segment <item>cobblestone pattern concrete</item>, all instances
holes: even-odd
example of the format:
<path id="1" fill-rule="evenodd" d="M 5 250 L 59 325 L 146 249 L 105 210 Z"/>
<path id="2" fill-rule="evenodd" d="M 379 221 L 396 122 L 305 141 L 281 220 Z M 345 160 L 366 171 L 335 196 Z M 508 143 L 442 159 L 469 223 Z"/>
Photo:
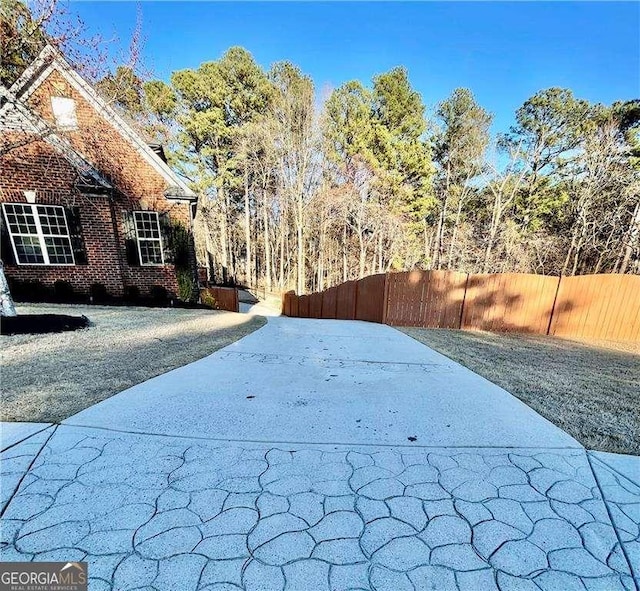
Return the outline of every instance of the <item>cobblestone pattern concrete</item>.
<path id="1" fill-rule="evenodd" d="M 592 467 L 597 479 L 610 515 L 619 537 L 635 578 L 636 584 L 640 590 L 640 486 L 590 453 Z"/>
<path id="2" fill-rule="evenodd" d="M 21 443 L 13 445 L 0 454 L 0 512 L 4 510 L 8 501 L 15 491 L 22 478 L 35 458 L 51 435 L 53 427 L 47 429 L 33 435 Z"/>
<path id="3" fill-rule="evenodd" d="M 195 440 L 123 434 L 82 428 L 60 427 L 44 448 L 8 506 L 3 520 L 1 560 L 88 560 L 92 591 L 113 589 L 237 591 L 241 590 L 322 591 L 373 590 L 377 591 L 470 590 L 634 590 L 634 583 L 584 451 L 383 449 L 362 447 L 351 449 L 225 446 Z"/>

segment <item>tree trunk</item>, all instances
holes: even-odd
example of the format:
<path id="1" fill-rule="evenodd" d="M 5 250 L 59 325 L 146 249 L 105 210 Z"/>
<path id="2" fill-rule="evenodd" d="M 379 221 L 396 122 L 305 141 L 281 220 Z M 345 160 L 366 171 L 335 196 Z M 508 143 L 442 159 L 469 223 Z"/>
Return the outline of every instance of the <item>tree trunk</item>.
<path id="1" fill-rule="evenodd" d="M 619 273 L 626 273 L 634 249 L 640 233 L 640 201 L 636 205 L 625 243 L 624 248 L 624 254 L 619 269 Z"/>
<path id="2" fill-rule="evenodd" d="M 323 290 L 324 282 L 326 253 L 325 254 L 326 244 L 326 225 L 323 219 L 320 223 L 320 228 L 318 254 L 317 281 L 317 290 L 318 292 Z"/>
<path id="3" fill-rule="evenodd" d="M 576 237 L 577 229 L 574 227 L 572 234 L 572 240 L 566 255 L 561 272 L 561 275 L 567 275 L 567 270 L 570 263 L 571 257 L 576 246 L 576 242 L 577 236 Z"/>
<path id="4" fill-rule="evenodd" d="M 463 196 L 461 193 L 459 200 L 458 206 L 456 214 L 456 218 L 449 247 L 448 256 L 448 260 L 447 265 L 448 269 L 452 269 L 454 247 L 457 241 L 457 236 L 461 218 L 461 212 L 463 204 Z"/>
<path id="5" fill-rule="evenodd" d="M 347 229 L 345 224 L 343 231 L 343 241 L 342 245 L 343 261 L 343 282 L 346 282 L 348 279 L 348 272 L 347 249 Z"/>
<path id="6" fill-rule="evenodd" d="M 494 199 L 494 205 L 493 207 L 491 224 L 488 241 L 485 251 L 483 269 L 483 273 L 488 273 L 490 266 L 490 259 L 502 216 L 503 212 L 506 207 L 506 203 L 503 204 L 501 193 L 496 192 Z"/>
<path id="7" fill-rule="evenodd" d="M 446 192 L 439 218 L 435 243 L 432 268 L 439 269 L 441 268 L 441 256 L 443 249 L 443 241 L 446 216 L 448 205 L 448 192 Z"/>
<path id="8" fill-rule="evenodd" d="M 297 202 L 296 239 L 297 237 L 297 294 L 304 294 L 306 287 L 304 264 L 305 265 L 304 247 L 303 218 L 303 208 L 302 195 L 300 192 Z"/>
<path id="9" fill-rule="evenodd" d="M 488 241 L 485 251 L 483 269 L 483 273 L 488 273 L 490 266 L 490 259 L 495 241 L 496 236 L 498 227 L 492 223 L 492 226 L 490 230 Z"/>
<path id="10" fill-rule="evenodd" d="M 450 188 L 450 179 L 451 169 L 449 161 L 447 167 L 446 177 L 444 191 L 444 197 L 440 214 L 439 216 L 434 249 L 433 254 L 432 268 L 439 269 L 441 264 L 441 255 L 443 248 L 443 241 L 444 229 L 448 204 Z"/>
<path id="11" fill-rule="evenodd" d="M 575 250 L 574 261 L 573 263 L 571 275 L 575 277 L 578 268 L 580 249 L 581 251 L 581 244 L 580 242 Z"/>
<path id="12" fill-rule="evenodd" d="M 435 238 L 431 255 L 431 268 L 437 268 L 439 256 L 440 244 L 440 238 L 442 223 L 442 209 L 438 218 L 438 223 L 436 227 Z"/>
<path id="13" fill-rule="evenodd" d="M 252 267 L 251 263 L 252 259 L 251 252 L 251 221 L 249 197 L 249 191 L 248 174 L 245 168 L 244 183 L 244 221 L 245 243 L 246 252 L 245 267 L 245 282 L 250 285 L 251 283 L 252 271 Z"/>
<path id="14" fill-rule="evenodd" d="M 214 248 L 212 244 L 211 235 L 211 231 L 208 224 L 205 224 L 205 245 L 207 256 L 208 279 L 210 280 L 216 276 L 215 268 L 216 267 L 212 268 L 212 262 L 215 262 L 216 258 L 214 254 Z"/>
<path id="15" fill-rule="evenodd" d="M 271 252 L 269 234 L 269 215 L 267 201 L 267 193 L 264 188 L 262 192 L 263 200 L 263 234 L 265 258 L 265 278 L 267 290 L 271 291 L 272 287 L 271 262 Z"/>
<path id="16" fill-rule="evenodd" d="M 285 242 L 285 228 L 284 223 L 282 223 L 280 233 L 280 246 L 279 277 L 279 285 L 282 290 L 285 286 L 284 273 L 284 264 Z"/>
<path id="17" fill-rule="evenodd" d="M 227 283 L 229 272 L 229 251 L 228 222 L 228 213 L 229 199 L 227 193 L 227 191 L 221 188 L 219 190 L 222 194 L 221 204 L 223 205 L 221 215 L 221 234 L 220 239 L 221 243 L 222 277 L 223 283 Z"/>
<path id="18" fill-rule="evenodd" d="M 358 228 L 359 252 L 359 271 L 358 278 L 363 278 L 365 274 L 366 254 L 366 246 L 364 242 L 363 233 L 362 228 Z"/>
<path id="19" fill-rule="evenodd" d="M 4 265 L 0 259 L 0 316 L 9 316 L 13 317 L 17 315 L 6 277 L 4 271 Z"/>

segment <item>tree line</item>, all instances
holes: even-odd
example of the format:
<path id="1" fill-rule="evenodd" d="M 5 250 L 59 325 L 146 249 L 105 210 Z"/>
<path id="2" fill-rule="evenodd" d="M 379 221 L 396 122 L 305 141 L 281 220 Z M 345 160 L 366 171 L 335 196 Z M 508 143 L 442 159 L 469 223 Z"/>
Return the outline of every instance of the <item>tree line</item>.
<path id="1" fill-rule="evenodd" d="M 567 275 L 604 272 L 640 272 L 640 101 L 634 100 L 606 105 L 589 103 L 558 87 L 542 90 L 527 100 L 515 113 L 515 123 L 508 133 L 491 136 L 492 115 L 478 103 L 470 90 L 461 87 L 440 103 L 430 117 L 402 66 L 376 76 L 368 85 L 352 80 L 335 89 L 319 103 L 313 81 L 294 64 L 281 61 L 265 72 L 244 48 L 232 47 L 218 60 L 173 73 L 169 83 L 157 80 L 129 87 L 121 106 L 137 114 L 170 148 L 172 162 L 191 182 L 201 195 L 195 226 L 200 261 L 210 268 L 213 280 L 222 283 L 235 281 L 275 289 L 295 288 L 301 294 L 374 273 L 415 268 L 458 270 L 479 273 L 511 271 Z"/>
<path id="2" fill-rule="evenodd" d="M 515 113 L 514 124 L 506 134 L 491 134 L 492 114 L 482 107 L 468 88 L 458 88 L 428 113 L 419 93 L 412 87 L 406 70 L 401 66 L 375 76 L 370 82 L 350 81 L 319 98 L 312 79 L 291 62 L 279 62 L 265 70 L 242 47 L 233 47 L 217 60 L 172 73 L 169 81 L 145 80 L 131 65 L 121 65 L 96 81 L 100 91 L 138 123 L 153 140 L 165 144 L 171 164 L 188 179 L 200 196 L 194 229 L 199 260 L 215 283 L 242 283 L 277 290 L 293 288 L 301 294 L 374 273 L 415 268 L 450 269 L 476 273 L 516 271 L 547 274 L 640 273 L 640 100 L 619 101 L 607 106 L 576 98 L 570 89 L 550 88 L 534 94 Z M 34 51 L 23 44 L 0 74 L 7 86 Z"/>

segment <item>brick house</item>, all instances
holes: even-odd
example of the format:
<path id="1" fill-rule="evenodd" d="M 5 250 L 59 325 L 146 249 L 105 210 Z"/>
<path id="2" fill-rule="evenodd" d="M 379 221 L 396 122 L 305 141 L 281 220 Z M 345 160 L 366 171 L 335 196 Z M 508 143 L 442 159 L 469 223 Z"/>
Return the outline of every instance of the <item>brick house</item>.
<path id="1" fill-rule="evenodd" d="M 139 133 L 86 82 L 55 49 L 47 46 L 35 61 L 9 89 L 0 88 L 0 193 L 2 236 L 2 257 L 7 277 L 18 299 L 30 299 L 29 290 L 62 286 L 86 297 L 91 293 L 120 298 L 148 297 L 165 291 L 172 298 L 178 293 L 178 276 L 196 279 L 195 259 L 191 229 L 197 197 L 167 164 L 161 146 L 148 145 Z"/>

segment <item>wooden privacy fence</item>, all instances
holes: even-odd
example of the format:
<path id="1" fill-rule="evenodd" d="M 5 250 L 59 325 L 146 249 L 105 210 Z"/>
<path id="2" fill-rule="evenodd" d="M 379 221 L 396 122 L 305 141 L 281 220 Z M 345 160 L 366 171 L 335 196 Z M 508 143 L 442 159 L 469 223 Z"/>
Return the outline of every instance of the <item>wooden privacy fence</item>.
<path id="1" fill-rule="evenodd" d="M 235 312 L 239 312 L 239 301 L 237 288 L 213 287 L 209 287 L 201 290 L 201 299 L 205 304 L 207 299 L 212 298 L 216 309 Z"/>
<path id="2" fill-rule="evenodd" d="M 640 276 L 605 274 L 564 277 L 514 273 L 494 274 L 470 274 L 448 271 L 412 271 L 369 276 L 357 281 L 349 281 L 321 292 L 303 296 L 288 291 L 283 297 L 283 314 L 294 317 L 315 318 L 356 319 L 401 326 L 547 334 L 568 338 L 584 338 L 640 342 Z"/>
<path id="3" fill-rule="evenodd" d="M 386 275 L 380 274 L 366 277 L 358 281 L 349 281 L 323 291 L 319 293 L 298 296 L 292 291 L 283 294 L 282 313 L 287 316 L 307 318 L 328 319 L 362 320 L 384 323 L 384 302 Z"/>

